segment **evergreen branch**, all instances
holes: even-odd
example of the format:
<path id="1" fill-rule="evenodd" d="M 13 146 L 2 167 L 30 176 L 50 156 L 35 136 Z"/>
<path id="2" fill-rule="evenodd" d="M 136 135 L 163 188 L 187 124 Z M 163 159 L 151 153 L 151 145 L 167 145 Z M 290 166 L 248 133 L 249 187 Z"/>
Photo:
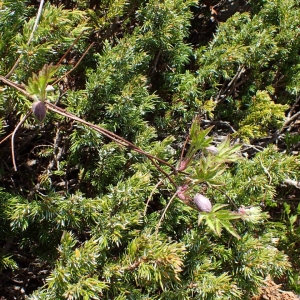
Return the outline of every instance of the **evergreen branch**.
<path id="1" fill-rule="evenodd" d="M 225 126 L 229 128 L 234 134 L 236 131 L 230 124 L 228 121 L 214 120 L 209 120 L 203 119 L 202 118 L 201 123 L 219 126 Z"/>
<path id="2" fill-rule="evenodd" d="M 300 188 L 300 181 L 293 180 L 289 178 L 288 178 L 284 180 L 284 184 L 285 182 L 286 184 L 294 186 L 298 189 Z"/>
<path id="3" fill-rule="evenodd" d="M 297 96 L 294 104 L 293 104 L 288 113 L 287 116 L 289 118 L 291 117 L 296 107 L 299 103 L 300 99 L 300 96 L 298 96 L 298 98 Z"/>
<path id="4" fill-rule="evenodd" d="M 300 146 L 300 142 L 299 142 L 293 146 L 290 151 L 293 151 L 299 148 Z"/>
<path id="5" fill-rule="evenodd" d="M 243 152 L 249 151 L 247 150 L 250 149 L 250 148 L 256 150 L 254 151 L 259 152 L 263 151 L 264 148 L 258 145 L 259 146 L 250 145 L 252 144 L 243 143 L 243 147 L 247 147 L 246 148 L 241 150 Z M 259 149 L 260 148 L 262 149 Z"/>
<path id="6" fill-rule="evenodd" d="M 41 0 L 40 3 L 39 9 L 38 10 L 36 19 L 34 25 L 27 43 L 27 47 L 29 45 L 33 38 L 34 32 L 36 31 L 38 24 L 39 20 L 41 16 L 42 11 L 44 3 L 44 0 Z M 9 78 L 17 67 L 21 59 L 22 55 L 22 52 L 16 61 L 12 68 L 9 72 L 5 77 L 5 78 Z"/>
<path id="7" fill-rule="evenodd" d="M 157 54 L 153 63 L 152 69 L 151 71 L 151 75 L 153 75 L 155 73 L 157 64 L 159 59 L 161 55 L 161 50 L 159 50 Z"/>
<path id="8" fill-rule="evenodd" d="M 232 86 L 240 77 L 246 70 L 244 67 L 245 66 L 239 66 L 238 70 L 234 77 L 232 79 L 228 84 L 227 86 L 228 88 Z"/>
<path id="9" fill-rule="evenodd" d="M 239 66 L 237 71 L 233 78 L 231 80 L 227 85 L 223 86 L 222 87 L 217 96 L 215 101 L 218 103 L 222 102 L 225 98 L 232 94 L 232 93 L 236 87 L 236 84 L 237 82 L 245 71 L 246 71 L 245 67 L 242 65 L 240 66 Z M 223 89 L 224 88 L 226 89 Z"/>

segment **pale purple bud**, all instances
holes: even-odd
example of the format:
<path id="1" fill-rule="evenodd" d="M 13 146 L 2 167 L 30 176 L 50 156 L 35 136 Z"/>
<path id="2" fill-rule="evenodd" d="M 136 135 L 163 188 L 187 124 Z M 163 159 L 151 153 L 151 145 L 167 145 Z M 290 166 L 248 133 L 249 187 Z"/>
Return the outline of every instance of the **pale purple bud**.
<path id="1" fill-rule="evenodd" d="M 215 146 L 212 145 L 207 147 L 206 146 L 205 150 L 210 153 L 214 155 L 216 155 L 220 152 L 219 151 Z"/>
<path id="2" fill-rule="evenodd" d="M 204 196 L 201 194 L 197 193 L 194 197 L 193 199 L 195 204 L 197 207 L 199 211 L 206 212 L 210 212 L 212 209 L 212 205 L 209 199 Z"/>
<path id="3" fill-rule="evenodd" d="M 32 104 L 32 110 L 34 115 L 38 121 L 42 122 L 44 119 L 46 115 L 46 108 L 44 102 L 40 101 L 37 101 Z"/>

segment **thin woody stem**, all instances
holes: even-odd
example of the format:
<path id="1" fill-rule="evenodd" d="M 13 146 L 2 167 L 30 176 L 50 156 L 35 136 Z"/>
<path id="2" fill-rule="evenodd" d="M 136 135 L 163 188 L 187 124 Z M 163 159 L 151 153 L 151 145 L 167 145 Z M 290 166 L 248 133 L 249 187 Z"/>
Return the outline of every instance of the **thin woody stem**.
<path id="1" fill-rule="evenodd" d="M 8 135 L 0 141 L 0 145 L 1 144 L 12 136 L 12 133 L 11 133 Z"/>
<path id="2" fill-rule="evenodd" d="M 5 77 L 0 75 L 0 80 L 2 81 L 6 84 L 14 88 L 19 91 L 23 94 L 28 98 L 34 101 L 35 101 L 35 98 L 28 93 L 27 91 L 22 88 L 17 84 L 16 84 Z"/>
<path id="3" fill-rule="evenodd" d="M 40 3 L 35 22 L 29 38 L 27 42 L 27 46 L 29 45 L 33 38 L 34 32 L 35 32 L 38 25 L 39 20 L 41 16 L 44 3 L 44 0 L 41 0 Z M 9 72 L 5 77 L 5 78 L 9 78 L 17 67 L 20 61 L 23 54 L 21 53 L 20 55 L 13 66 Z"/>
<path id="4" fill-rule="evenodd" d="M 183 147 L 181 153 L 180 162 L 182 162 L 185 148 L 186 148 L 186 145 L 189 139 L 190 135 L 188 135 L 186 139 Z"/>
<path id="5" fill-rule="evenodd" d="M 70 47 L 69 47 L 65 53 L 60 59 L 56 65 L 57 66 L 59 66 L 64 59 L 71 50 L 72 48 L 77 42 L 84 32 L 86 30 L 83 30 L 80 34 L 74 41 Z"/>
<path id="6" fill-rule="evenodd" d="M 72 69 L 67 72 L 61 77 L 55 81 L 52 85 L 55 85 L 56 84 L 71 73 L 73 70 L 77 68 L 77 67 L 88 52 L 92 47 L 94 44 L 94 42 L 89 45 L 89 46 L 85 51 L 81 57 Z"/>
<path id="7" fill-rule="evenodd" d="M 14 145 L 14 138 L 17 131 L 20 127 L 25 121 L 27 118 L 32 112 L 31 110 L 26 113 L 26 114 L 20 121 L 14 130 L 11 137 L 11 144 L 12 160 L 15 172 L 16 170 L 17 172 L 17 168 L 15 160 Z"/>
<path id="8" fill-rule="evenodd" d="M 221 193 L 226 196 L 226 197 L 233 206 L 237 209 L 237 206 L 236 205 L 232 200 L 227 194 L 226 192 L 220 189 L 215 186 L 212 186 L 213 189 L 215 189 Z"/>
<path id="9" fill-rule="evenodd" d="M 123 138 L 110 131 L 99 126 L 86 121 L 62 109 L 51 103 L 47 102 L 45 102 L 46 107 L 50 110 L 74 120 L 84 124 L 100 133 L 121 145 L 125 146 L 132 149 L 133 150 L 144 155 L 149 158 L 152 162 L 155 160 L 161 163 L 166 165 L 171 168 L 175 171 L 175 170 L 174 166 L 163 160 L 146 152 L 139 148 L 135 145 Z M 168 177 L 169 177 L 160 167 L 159 170 L 163 173 Z"/>
<path id="10" fill-rule="evenodd" d="M 154 160 L 153 158 L 148 156 L 148 153 L 144 152 L 143 154 L 149 158 L 147 159 L 151 159 L 150 160 L 155 166 L 158 170 L 166 176 L 176 189 L 177 189 L 177 185 L 171 177 L 170 176 L 175 172 L 170 173 L 172 174 L 167 174 Z"/>
<path id="11" fill-rule="evenodd" d="M 156 227 L 155 233 L 157 236 L 159 228 L 160 227 L 166 213 L 173 200 L 174 200 L 178 193 L 178 191 L 176 191 L 171 198 L 168 203 L 164 210 L 158 223 Z"/>
<path id="12" fill-rule="evenodd" d="M 163 177 L 155 186 L 152 190 L 146 202 L 144 212 L 143 214 L 145 217 L 149 203 L 156 189 L 163 183 L 164 179 Z"/>

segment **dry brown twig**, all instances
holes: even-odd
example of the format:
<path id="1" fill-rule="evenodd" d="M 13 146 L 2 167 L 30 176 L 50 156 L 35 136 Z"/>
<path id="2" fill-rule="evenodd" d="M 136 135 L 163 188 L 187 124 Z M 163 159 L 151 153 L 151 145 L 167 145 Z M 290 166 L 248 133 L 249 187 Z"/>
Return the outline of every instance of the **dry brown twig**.
<path id="1" fill-rule="evenodd" d="M 12 136 L 13 133 L 11 133 L 8 135 L 0 141 L 0 145 L 1 144 Z"/>

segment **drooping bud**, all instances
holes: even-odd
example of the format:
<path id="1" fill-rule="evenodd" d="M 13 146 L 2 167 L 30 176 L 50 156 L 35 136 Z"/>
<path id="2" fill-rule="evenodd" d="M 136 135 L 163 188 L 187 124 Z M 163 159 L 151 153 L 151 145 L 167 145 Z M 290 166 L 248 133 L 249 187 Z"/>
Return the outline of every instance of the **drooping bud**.
<path id="1" fill-rule="evenodd" d="M 212 145 L 207 147 L 206 146 L 205 150 L 210 153 L 214 155 L 216 155 L 220 152 L 219 151 L 215 146 Z"/>
<path id="2" fill-rule="evenodd" d="M 34 115 L 38 121 L 42 122 L 44 119 L 46 115 L 46 108 L 44 102 L 40 101 L 37 101 L 32 104 L 32 110 Z"/>
<path id="3" fill-rule="evenodd" d="M 201 194 L 197 193 L 194 197 L 193 199 L 195 204 L 197 207 L 199 211 L 206 212 L 210 212 L 212 209 L 212 205 L 209 199 L 204 196 Z"/>

